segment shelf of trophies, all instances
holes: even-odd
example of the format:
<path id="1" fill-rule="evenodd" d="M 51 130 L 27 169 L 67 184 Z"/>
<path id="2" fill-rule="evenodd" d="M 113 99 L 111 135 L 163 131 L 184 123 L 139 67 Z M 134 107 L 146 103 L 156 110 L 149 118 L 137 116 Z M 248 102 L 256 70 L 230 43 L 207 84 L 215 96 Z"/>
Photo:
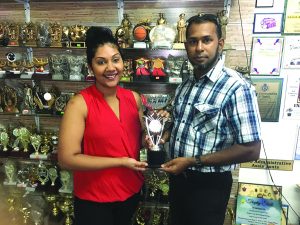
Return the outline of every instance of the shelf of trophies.
<path id="1" fill-rule="evenodd" d="M 65 170 L 61 170 L 56 164 L 45 161 L 22 160 L 9 158 L 0 160 L 3 169 L 0 173 L 1 180 L 0 187 L 0 212 L 1 224 L 10 224 L 14 225 L 27 224 L 42 224 L 46 225 L 57 224 L 72 224 L 73 217 L 72 176 L 70 172 Z"/>

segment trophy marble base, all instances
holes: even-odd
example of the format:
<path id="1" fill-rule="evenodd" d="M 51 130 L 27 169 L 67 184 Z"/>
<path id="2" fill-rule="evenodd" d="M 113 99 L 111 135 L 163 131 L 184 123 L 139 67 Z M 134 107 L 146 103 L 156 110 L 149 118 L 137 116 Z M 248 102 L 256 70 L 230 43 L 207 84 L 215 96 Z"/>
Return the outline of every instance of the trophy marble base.
<path id="1" fill-rule="evenodd" d="M 150 76 L 148 75 L 136 75 L 133 77 L 133 81 L 140 82 L 149 82 L 150 80 Z"/>
<path id="2" fill-rule="evenodd" d="M 41 72 L 36 72 L 32 75 L 32 79 L 41 80 L 50 80 L 52 79 L 52 75 L 51 74 L 50 75 L 48 71 L 47 73 Z"/>
<path id="3" fill-rule="evenodd" d="M 149 44 L 145 42 L 134 42 L 133 44 L 133 48 L 141 48 L 146 49 L 144 48 L 149 48 Z"/>
<path id="4" fill-rule="evenodd" d="M 20 75 L 20 78 L 23 79 L 31 79 L 34 72 L 27 72 L 25 73 Z"/>
<path id="5" fill-rule="evenodd" d="M 59 191 L 59 193 L 70 194 L 72 193 L 72 190 L 63 188 L 60 188 Z"/>
<path id="6" fill-rule="evenodd" d="M 16 79 L 20 78 L 20 71 L 7 71 L 5 75 L 5 78 L 12 79 Z"/>
<path id="7" fill-rule="evenodd" d="M 45 160 L 49 159 L 49 154 L 39 154 L 33 153 L 29 155 L 30 159 L 34 159 Z"/>
<path id="8" fill-rule="evenodd" d="M 3 78 L 4 77 L 6 72 L 4 71 L 0 71 L 0 78 Z"/>
<path id="9" fill-rule="evenodd" d="M 23 109 L 22 112 L 23 115 L 32 115 L 36 113 L 32 110 L 30 109 Z"/>
<path id="10" fill-rule="evenodd" d="M 52 76 L 52 80 L 63 80 L 63 75 L 59 74 L 53 74 Z"/>
<path id="11" fill-rule="evenodd" d="M 24 158 L 28 158 L 30 154 L 30 152 L 25 152 L 20 150 L 18 151 L 14 151 L 14 150 L 10 152 L 9 155 L 13 157 Z"/>
<path id="12" fill-rule="evenodd" d="M 17 184 L 17 182 L 9 182 L 5 181 L 4 180 L 3 185 L 8 186 L 16 186 Z"/>
<path id="13" fill-rule="evenodd" d="M 177 49 L 180 50 L 185 49 L 185 47 L 184 43 L 174 43 L 173 45 L 173 49 Z"/>
<path id="14" fill-rule="evenodd" d="M 169 77 L 169 83 L 182 83 L 182 78 L 180 77 Z"/>
<path id="15" fill-rule="evenodd" d="M 77 81 L 81 81 L 82 79 L 82 75 L 70 75 L 69 78 L 69 80 Z"/>
<path id="16" fill-rule="evenodd" d="M 151 75 L 150 78 L 151 81 L 158 82 L 167 82 L 168 80 L 166 76 L 157 76 Z"/>
<path id="17" fill-rule="evenodd" d="M 165 151 L 162 150 L 158 151 L 148 150 L 147 153 L 147 159 L 148 167 L 151 168 L 160 168 L 161 166 L 165 161 Z"/>
<path id="18" fill-rule="evenodd" d="M 28 192 L 34 192 L 36 189 L 36 187 L 27 187 L 29 186 L 25 187 L 25 190 Z"/>
<path id="19" fill-rule="evenodd" d="M 68 44 L 70 48 L 86 48 L 86 43 L 84 42 L 69 42 L 69 44 Z"/>

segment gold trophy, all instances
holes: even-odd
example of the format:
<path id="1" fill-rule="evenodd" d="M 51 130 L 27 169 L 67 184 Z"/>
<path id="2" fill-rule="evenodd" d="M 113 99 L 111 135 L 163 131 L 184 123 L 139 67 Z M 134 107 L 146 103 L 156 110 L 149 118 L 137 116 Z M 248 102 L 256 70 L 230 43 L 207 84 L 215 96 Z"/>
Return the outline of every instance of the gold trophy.
<path id="1" fill-rule="evenodd" d="M 51 186 L 55 186 L 55 182 L 58 177 L 58 173 L 56 168 L 54 167 L 52 167 L 48 169 L 48 172 L 51 183 Z"/>
<path id="2" fill-rule="evenodd" d="M 42 140 L 42 139 L 41 135 L 36 134 L 32 134 L 30 137 L 31 145 L 32 145 L 34 149 L 34 154 L 33 152 L 30 156 L 30 158 L 38 158 L 38 159 L 43 155 L 39 154 L 39 152 L 40 147 Z"/>
<path id="3" fill-rule="evenodd" d="M 13 145 L 13 150 L 10 154 L 13 156 L 19 156 L 28 157 L 29 153 L 29 149 L 30 137 L 31 134 L 29 130 L 25 127 L 19 127 L 21 128 L 16 128 L 13 130 L 13 134 L 16 138 Z M 19 150 L 21 149 L 22 151 Z"/>
<path id="4" fill-rule="evenodd" d="M 0 144 L 3 146 L 2 149 L 3 152 L 7 152 L 8 151 L 9 137 L 9 136 L 6 130 L 4 130 L 0 132 Z"/>
<path id="5" fill-rule="evenodd" d="M 186 40 L 186 26 L 185 15 L 186 14 L 182 13 L 179 15 L 179 19 L 177 23 L 177 39 L 176 43 L 173 44 L 173 49 L 185 49 L 184 43 Z"/>
<path id="6" fill-rule="evenodd" d="M 84 48 L 86 47 L 85 42 L 86 32 L 88 28 L 88 27 L 81 25 L 75 25 L 70 27 L 69 37 L 71 41 L 70 40 L 69 47 L 74 48 Z"/>
<path id="7" fill-rule="evenodd" d="M 50 23 L 49 30 L 49 31 L 51 38 L 51 47 L 62 47 L 61 38 L 62 40 L 62 27 L 59 23 L 55 22 L 54 23 Z"/>
<path id="8" fill-rule="evenodd" d="M 38 58 L 34 57 L 33 59 L 33 63 L 35 67 L 35 74 L 49 74 L 49 70 L 46 70 L 45 67 L 48 63 L 48 58 L 46 57 Z"/>
<path id="9" fill-rule="evenodd" d="M 28 86 L 30 85 L 25 85 L 23 92 L 24 94 L 23 105 L 22 110 L 22 114 L 32 114 L 34 113 L 35 105 L 36 107 L 34 100 L 32 87 Z"/>
<path id="10" fill-rule="evenodd" d="M 25 70 L 24 73 L 21 74 L 20 78 L 25 79 L 31 79 L 32 76 L 34 72 L 33 71 L 34 66 L 33 62 L 28 61 L 24 60 L 22 64 L 22 66 L 23 66 Z"/>
<path id="11" fill-rule="evenodd" d="M 123 19 L 120 26 L 116 29 L 116 31 L 115 36 L 118 42 L 120 47 L 123 48 L 129 48 L 131 44 L 130 37 L 130 30 L 132 26 L 132 24 L 128 18 L 128 14 L 124 13 L 126 14 L 123 14 Z"/>
<path id="12" fill-rule="evenodd" d="M 17 184 L 16 179 L 16 175 L 17 171 L 15 162 L 14 162 L 11 160 L 7 160 L 4 164 L 5 173 L 6 177 L 6 180 L 2 183 L 5 185 L 15 185 Z"/>
<path id="13" fill-rule="evenodd" d="M 8 32 L 8 36 L 9 40 L 8 46 L 19 46 L 20 29 L 18 24 L 16 23 L 10 23 L 7 28 Z"/>
<path id="14" fill-rule="evenodd" d="M 42 161 L 38 166 L 37 171 L 38 177 L 38 179 L 43 187 L 45 185 L 47 184 L 45 183 L 49 181 L 49 175 L 48 170 L 46 166 Z"/>
<path id="15" fill-rule="evenodd" d="M 66 197 L 63 203 L 59 205 L 59 206 L 61 210 L 65 215 L 65 218 L 64 225 L 72 225 L 73 223 L 72 215 L 73 213 L 73 206 L 72 197 L 68 197 L 70 196 Z"/>
<path id="16" fill-rule="evenodd" d="M 35 23 L 29 22 L 30 23 L 25 23 L 24 28 L 24 41 L 26 46 L 33 47 L 37 46 L 36 42 L 37 40 L 37 27 Z"/>
<path id="17" fill-rule="evenodd" d="M 51 211 L 50 215 L 51 219 L 49 220 L 54 219 L 60 219 L 61 212 L 58 206 L 58 196 L 54 194 L 49 194 L 51 195 L 46 195 L 46 197 L 45 197 L 47 201 L 50 205 L 50 211 Z"/>
<path id="18" fill-rule="evenodd" d="M 1 59 L 0 60 L 0 78 L 3 78 L 6 71 L 5 70 L 6 65 L 6 61 Z"/>

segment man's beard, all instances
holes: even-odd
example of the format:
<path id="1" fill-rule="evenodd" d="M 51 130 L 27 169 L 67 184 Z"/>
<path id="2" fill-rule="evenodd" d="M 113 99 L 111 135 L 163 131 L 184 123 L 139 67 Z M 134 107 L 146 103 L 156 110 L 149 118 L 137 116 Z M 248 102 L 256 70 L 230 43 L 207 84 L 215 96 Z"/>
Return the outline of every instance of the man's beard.
<path id="1" fill-rule="evenodd" d="M 194 66 L 194 70 L 195 69 L 198 71 L 207 71 L 211 69 L 216 63 L 218 60 L 220 55 L 219 52 L 219 47 L 218 47 L 215 54 L 214 58 L 212 58 L 212 60 L 208 62 L 203 64 L 198 64 L 192 66 Z"/>

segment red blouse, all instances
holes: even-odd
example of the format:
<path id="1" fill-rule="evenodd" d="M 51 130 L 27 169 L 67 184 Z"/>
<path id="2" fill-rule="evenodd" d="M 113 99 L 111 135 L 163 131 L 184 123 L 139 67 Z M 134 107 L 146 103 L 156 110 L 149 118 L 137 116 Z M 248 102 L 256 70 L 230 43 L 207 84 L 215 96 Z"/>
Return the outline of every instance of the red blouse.
<path id="1" fill-rule="evenodd" d="M 94 84 L 80 92 L 86 103 L 88 111 L 85 126 L 83 145 L 83 153 L 89 155 L 97 156 L 120 157 L 129 157 L 138 159 L 139 153 L 141 146 L 141 128 L 136 101 L 132 92 L 120 87 L 117 88 L 117 97 L 119 101 L 120 119 L 118 119 L 110 107 L 104 99 L 102 93 L 98 91 Z M 108 202 L 121 201 L 125 200 L 134 194 L 139 192 L 143 183 L 143 177 L 141 173 L 124 167 L 106 169 L 93 171 L 74 171 L 74 193 L 78 198 L 97 202 Z"/>

